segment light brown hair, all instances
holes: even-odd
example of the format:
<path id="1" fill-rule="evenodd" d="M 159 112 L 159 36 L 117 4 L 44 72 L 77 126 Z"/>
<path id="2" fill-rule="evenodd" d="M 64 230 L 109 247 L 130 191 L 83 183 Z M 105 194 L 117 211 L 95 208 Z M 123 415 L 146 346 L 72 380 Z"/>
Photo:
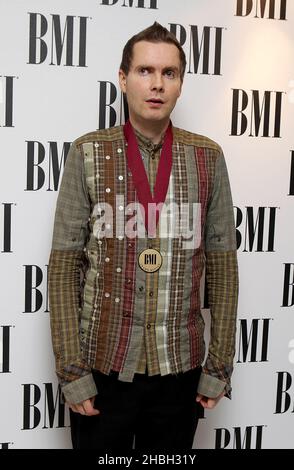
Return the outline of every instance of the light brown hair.
<path id="1" fill-rule="evenodd" d="M 154 22 L 154 24 L 138 33 L 130 38 L 124 46 L 120 68 L 128 76 L 133 56 L 133 48 L 136 43 L 142 41 L 146 41 L 150 42 L 155 43 L 163 42 L 172 44 L 176 46 L 179 50 L 180 62 L 180 75 L 181 81 L 183 81 L 186 65 L 186 57 L 182 47 L 176 37 L 158 22 Z"/>

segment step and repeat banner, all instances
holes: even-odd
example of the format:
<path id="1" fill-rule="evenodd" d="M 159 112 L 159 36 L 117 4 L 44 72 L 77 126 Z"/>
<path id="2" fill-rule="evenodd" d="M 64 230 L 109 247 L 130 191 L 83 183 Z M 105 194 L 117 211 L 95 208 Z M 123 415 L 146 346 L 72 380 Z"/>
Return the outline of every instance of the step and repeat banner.
<path id="1" fill-rule="evenodd" d="M 223 147 L 229 172 L 234 202 L 240 273 L 240 293 L 232 400 L 223 399 L 215 409 L 203 413 L 195 438 L 194 448 L 219 449 L 293 448 L 294 392 L 294 211 L 294 1 L 283 0 L 0 0 L 0 131 L 1 145 L 0 174 L 0 394 L 0 449 L 71 448 L 68 410 L 61 401 L 55 373 L 50 334 L 47 280 L 56 199 L 69 146 L 74 139 L 88 131 L 124 123 L 125 110 L 118 82 L 118 71 L 123 47 L 129 37 L 157 21 L 174 33 L 186 51 L 187 65 L 182 95 L 172 116 L 174 125 L 210 137 Z M 209 313 L 204 304 L 203 314 L 209 330 Z"/>

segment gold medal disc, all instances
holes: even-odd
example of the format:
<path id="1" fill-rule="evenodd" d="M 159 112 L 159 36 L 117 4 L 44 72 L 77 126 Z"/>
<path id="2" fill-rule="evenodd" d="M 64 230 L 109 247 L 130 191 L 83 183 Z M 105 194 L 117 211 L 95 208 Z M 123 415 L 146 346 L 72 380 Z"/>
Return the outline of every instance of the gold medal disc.
<path id="1" fill-rule="evenodd" d="M 148 249 L 143 250 L 140 254 L 138 258 L 138 263 L 141 269 L 146 272 L 151 273 L 155 272 L 160 269 L 160 268 L 162 264 L 162 257 L 161 253 L 157 250 L 152 248 L 148 248 Z"/>

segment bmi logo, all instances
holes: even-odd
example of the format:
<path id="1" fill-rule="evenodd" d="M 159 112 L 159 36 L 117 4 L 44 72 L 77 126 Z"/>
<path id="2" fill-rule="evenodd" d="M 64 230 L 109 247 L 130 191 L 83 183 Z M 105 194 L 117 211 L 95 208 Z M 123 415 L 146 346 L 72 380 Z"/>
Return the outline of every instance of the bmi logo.
<path id="1" fill-rule="evenodd" d="M 157 263 L 157 255 L 155 254 L 145 254 L 144 258 L 144 262 L 147 266 L 148 264 L 151 265 L 156 265 Z"/>
<path id="2" fill-rule="evenodd" d="M 240 319 L 239 342 L 239 347 L 237 363 L 254 362 L 267 362 L 268 360 L 269 329 L 271 318 L 264 318 L 262 319 L 253 319 L 249 321 L 248 319 Z"/>
<path id="3" fill-rule="evenodd" d="M 170 30 L 177 38 L 181 45 L 185 48 L 185 43 L 189 44 L 186 51 L 187 59 L 187 73 L 194 74 L 221 75 L 222 47 L 223 33 L 224 27 L 205 26 L 201 28 L 196 25 L 190 25 L 189 29 L 180 24 L 170 23 Z"/>
<path id="4" fill-rule="evenodd" d="M 258 207 L 256 208 L 249 206 L 242 209 L 234 206 L 236 223 L 236 231 L 237 249 L 241 248 L 243 252 L 274 252 L 276 220 L 277 211 L 278 207 Z"/>
<path id="5" fill-rule="evenodd" d="M 249 129 L 249 137 L 271 137 L 280 138 L 281 134 L 280 130 L 281 126 L 282 97 L 285 92 L 279 91 L 273 91 L 267 90 L 263 92 L 259 90 L 246 91 L 242 89 L 233 89 L 232 106 L 231 135 L 234 136 L 238 136 L 242 135 Z"/>
<path id="6" fill-rule="evenodd" d="M 58 148 L 58 143 L 55 141 L 48 141 L 48 150 L 46 151 L 45 145 L 38 141 L 27 141 L 27 182 L 25 190 L 28 191 L 37 191 L 44 188 L 46 180 L 47 181 L 46 188 L 47 191 L 57 191 L 58 189 L 61 178 L 62 170 L 65 164 L 67 156 L 70 146 L 70 142 L 63 142 L 61 151 Z"/>
<path id="7" fill-rule="evenodd" d="M 263 431 L 266 425 L 257 425 L 257 426 L 235 427 L 233 429 L 221 428 L 216 428 L 215 439 L 215 449 L 222 449 L 226 448 L 235 449 L 261 449 L 262 445 Z"/>
<path id="8" fill-rule="evenodd" d="M 81 16 L 67 16 L 63 18 L 59 15 L 53 14 L 48 17 L 39 13 L 29 13 L 29 59 L 28 64 L 41 64 L 48 60 L 50 65 L 60 65 L 69 66 L 86 67 L 87 22 L 90 18 Z"/>
<path id="9" fill-rule="evenodd" d="M 256 18 L 263 18 L 281 20 L 286 20 L 286 16 L 287 0 L 237 0 L 236 9 L 236 16 L 247 16 L 252 15 Z"/>
<path id="10" fill-rule="evenodd" d="M 139 8 L 158 9 L 157 2 L 158 4 L 158 0 L 136 0 L 138 1 L 132 0 L 123 0 L 121 6 L 124 7 L 131 7 L 136 6 L 134 7 Z M 119 0 L 102 0 L 100 5 L 110 6 L 117 5 Z M 146 5 L 150 4 L 149 5 L 149 6 Z"/>
<path id="11" fill-rule="evenodd" d="M 161 266 L 162 262 L 162 257 L 159 251 L 156 250 L 151 248 L 148 248 L 143 251 L 140 255 L 138 259 L 138 262 L 141 269 L 146 272 L 154 272 L 158 270 Z"/>
<path id="12" fill-rule="evenodd" d="M 61 393 L 59 385 L 55 391 L 52 383 L 44 383 L 43 388 L 33 383 L 28 383 L 23 385 L 23 430 L 31 430 L 41 426 L 43 429 L 54 428 L 67 427 L 68 418 L 67 417 L 64 403 L 62 403 L 60 397 Z"/>

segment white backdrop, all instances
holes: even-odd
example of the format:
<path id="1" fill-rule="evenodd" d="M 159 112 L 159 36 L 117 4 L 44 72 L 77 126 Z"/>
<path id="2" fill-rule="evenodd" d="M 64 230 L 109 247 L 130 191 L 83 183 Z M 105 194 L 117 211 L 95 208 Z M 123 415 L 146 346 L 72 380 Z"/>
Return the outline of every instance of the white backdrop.
<path id="1" fill-rule="evenodd" d="M 57 192 L 64 163 L 63 146 L 82 134 L 103 125 L 109 127 L 111 114 L 120 123 L 120 94 L 118 90 L 118 70 L 123 46 L 129 37 L 157 20 L 183 40 L 188 63 L 182 95 L 172 117 L 173 123 L 190 131 L 208 135 L 223 146 L 231 181 L 239 243 L 240 295 L 238 315 L 236 361 L 233 377 L 233 400 L 223 399 L 215 410 L 206 412 L 198 427 L 194 448 L 293 448 L 294 376 L 294 264 L 293 245 L 294 147 L 293 136 L 294 98 L 294 2 L 283 0 L 82 0 L 26 0 L 0 0 L 0 126 L 1 148 L 0 173 L 0 269 L 1 282 L 0 303 L 0 448 L 70 448 L 68 409 L 60 406 L 50 338 L 47 287 L 47 266 L 49 257 Z M 110 94 L 111 87 L 117 97 L 113 101 Z M 106 101 L 102 96 L 106 82 Z"/>

